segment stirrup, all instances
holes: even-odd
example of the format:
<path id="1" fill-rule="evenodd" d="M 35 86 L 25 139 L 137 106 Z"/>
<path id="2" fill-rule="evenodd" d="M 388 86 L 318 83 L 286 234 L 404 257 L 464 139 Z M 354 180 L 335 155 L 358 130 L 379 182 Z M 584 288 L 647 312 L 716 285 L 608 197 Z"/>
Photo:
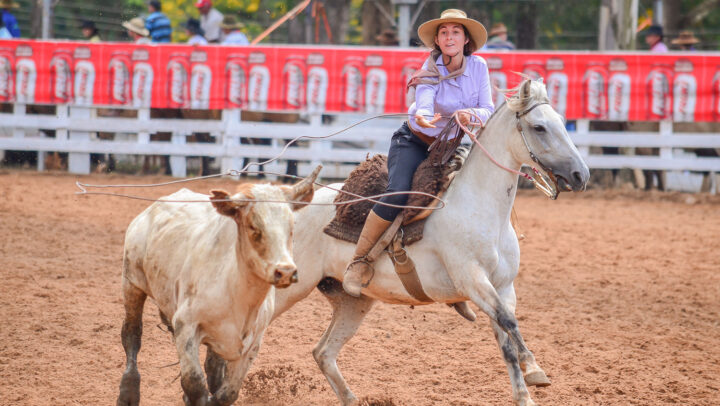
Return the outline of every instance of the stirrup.
<path id="1" fill-rule="evenodd" d="M 375 273 L 374 267 L 371 262 L 367 260 L 366 256 L 365 256 L 355 259 L 349 263 L 344 273 L 347 274 L 350 269 L 354 264 L 359 263 L 363 263 L 367 265 L 371 271 L 371 274 L 366 284 L 362 282 L 362 275 L 360 275 L 361 283 L 361 288 L 367 288 L 374 277 Z"/>

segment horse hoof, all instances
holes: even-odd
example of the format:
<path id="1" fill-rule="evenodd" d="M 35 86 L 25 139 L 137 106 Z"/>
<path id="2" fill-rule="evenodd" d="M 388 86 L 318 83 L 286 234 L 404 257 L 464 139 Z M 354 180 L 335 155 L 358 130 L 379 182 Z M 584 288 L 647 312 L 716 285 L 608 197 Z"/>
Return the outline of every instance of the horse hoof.
<path id="1" fill-rule="evenodd" d="M 524 378 L 526 385 L 531 386 L 546 387 L 551 385 L 550 381 L 546 374 L 541 370 L 537 371 L 531 372 L 525 375 L 524 374 Z"/>
<path id="2" fill-rule="evenodd" d="M 532 399 L 528 398 L 516 403 L 517 405 L 518 406 L 537 406 L 537 405 Z"/>

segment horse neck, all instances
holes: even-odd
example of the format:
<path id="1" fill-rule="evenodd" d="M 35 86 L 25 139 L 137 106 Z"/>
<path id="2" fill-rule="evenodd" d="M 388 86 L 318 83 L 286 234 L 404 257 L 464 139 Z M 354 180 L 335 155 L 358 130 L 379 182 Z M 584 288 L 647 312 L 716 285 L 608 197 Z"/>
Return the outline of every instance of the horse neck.
<path id="1" fill-rule="evenodd" d="M 498 214 L 497 220 L 505 223 L 509 217 L 514 200 L 517 187 L 517 175 L 499 167 L 491 161 L 479 147 L 474 146 L 465 163 L 447 193 L 447 204 L 452 207 L 452 211 L 461 210 L 475 211 L 480 210 L 489 214 Z M 514 115 L 504 104 L 489 121 L 478 140 L 498 163 L 512 169 L 520 169 L 521 164 L 514 158 L 511 148 L 515 143 L 513 137 L 518 136 L 516 132 Z"/>

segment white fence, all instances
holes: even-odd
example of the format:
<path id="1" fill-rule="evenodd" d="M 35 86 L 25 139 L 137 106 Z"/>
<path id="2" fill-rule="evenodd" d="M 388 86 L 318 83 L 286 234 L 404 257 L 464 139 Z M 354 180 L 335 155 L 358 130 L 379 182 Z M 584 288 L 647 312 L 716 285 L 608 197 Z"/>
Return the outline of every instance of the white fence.
<path id="1" fill-rule="evenodd" d="M 98 117 L 96 109 L 63 105 L 56 106 L 56 115 L 27 114 L 25 105 L 16 104 L 12 113 L 0 113 L 0 150 L 39 151 L 38 170 L 44 170 L 44 152 L 53 151 L 68 153 L 68 170 L 73 173 L 84 174 L 90 172 L 90 153 L 105 153 L 135 155 L 168 155 L 173 176 L 184 177 L 187 173 L 187 158 L 200 156 L 217 158 L 221 171 L 240 169 L 245 158 L 256 160 L 271 158 L 279 155 L 287 140 L 301 135 L 324 136 L 340 130 L 366 117 L 361 115 L 335 115 L 332 124 L 323 124 L 320 115 L 309 116 L 297 123 L 276 123 L 241 121 L 240 110 L 223 110 L 220 120 L 174 119 L 150 118 L 150 110 L 137 110 L 137 117 Z M 673 133 L 673 122 L 659 122 L 659 132 L 590 131 L 590 121 L 580 120 L 576 122 L 577 130 L 570 133 L 590 168 L 625 168 L 682 171 L 720 172 L 720 157 L 702 158 L 686 153 L 685 149 L 703 148 L 720 149 L 720 135 L 716 133 Z M 364 159 L 368 153 L 386 153 L 392 133 L 403 120 L 384 118 L 366 122 L 330 138 L 306 141 L 287 149 L 280 161 L 264 168 L 268 171 L 281 172 L 287 160 L 298 160 L 298 175 L 307 175 L 318 162 L 324 164 L 323 176 L 330 178 L 344 178 L 356 164 Z M 621 155 L 603 155 L 591 147 L 619 147 L 632 152 L 632 148 L 643 147 L 660 148 L 659 156 Z M 215 143 L 187 142 L 187 137 L 193 133 L 208 133 L 215 138 Z M 159 132 L 172 133 L 170 142 L 150 141 L 150 135 Z M 95 135 L 98 131 L 122 134 L 111 141 L 97 139 Z M 269 145 L 250 145 L 241 143 L 240 138 L 266 139 Z M 51 138 L 44 135 L 43 129 L 55 130 L 55 137 Z"/>

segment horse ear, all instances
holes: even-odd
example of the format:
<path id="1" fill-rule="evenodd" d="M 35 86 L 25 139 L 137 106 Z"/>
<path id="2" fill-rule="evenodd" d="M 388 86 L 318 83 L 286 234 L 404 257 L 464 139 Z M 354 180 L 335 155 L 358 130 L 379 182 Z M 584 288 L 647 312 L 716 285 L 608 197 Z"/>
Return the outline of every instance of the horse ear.
<path id="1" fill-rule="evenodd" d="M 531 89 L 531 84 L 532 80 L 528 79 L 523 82 L 520 93 L 521 99 L 525 99 L 529 97 Z"/>

